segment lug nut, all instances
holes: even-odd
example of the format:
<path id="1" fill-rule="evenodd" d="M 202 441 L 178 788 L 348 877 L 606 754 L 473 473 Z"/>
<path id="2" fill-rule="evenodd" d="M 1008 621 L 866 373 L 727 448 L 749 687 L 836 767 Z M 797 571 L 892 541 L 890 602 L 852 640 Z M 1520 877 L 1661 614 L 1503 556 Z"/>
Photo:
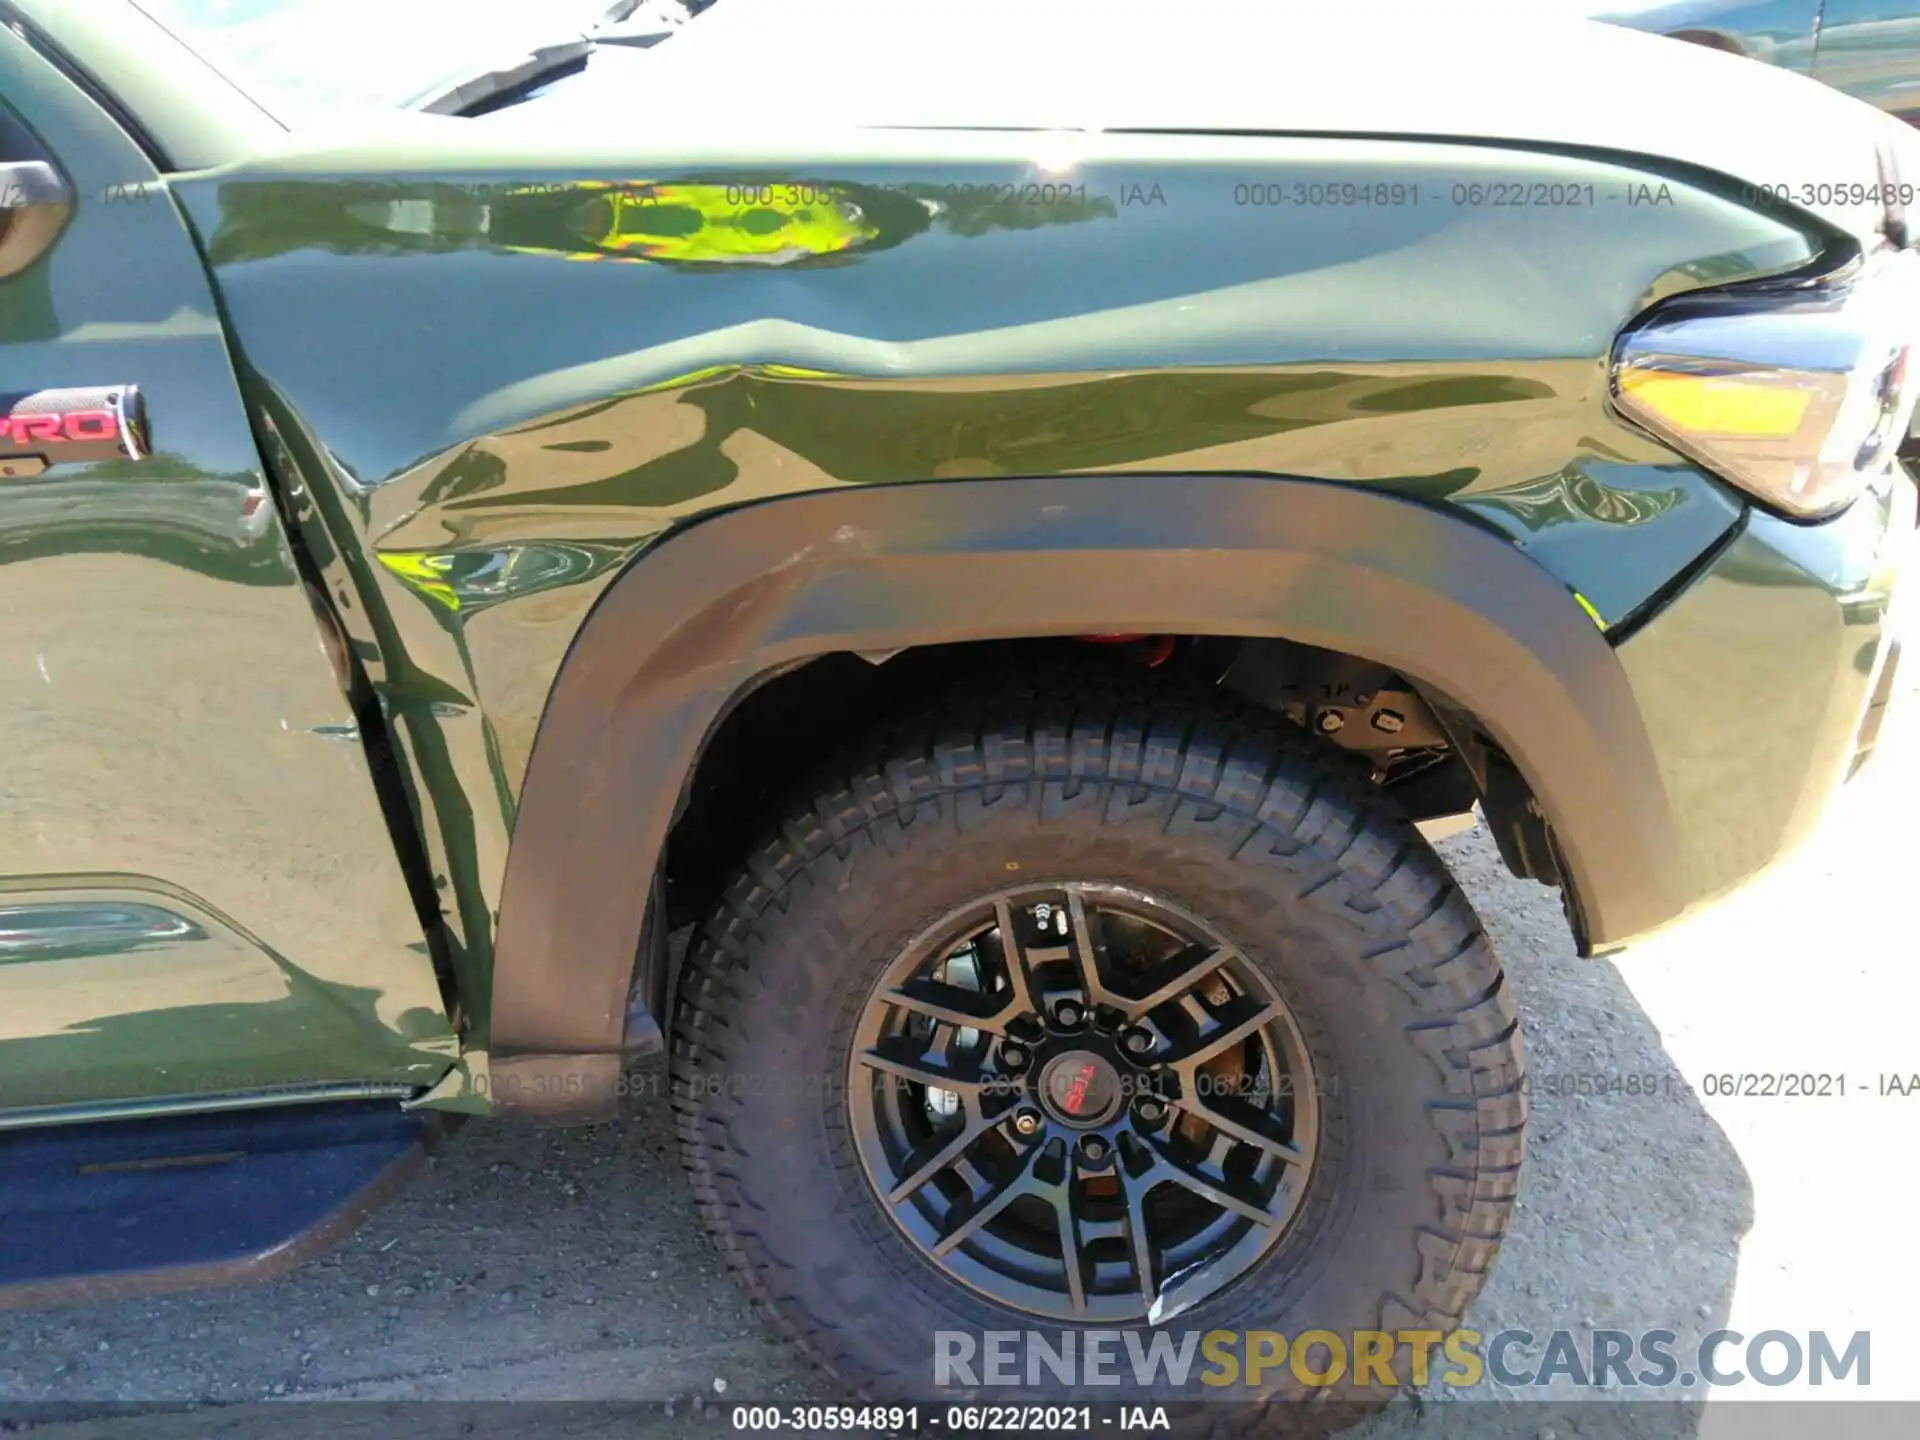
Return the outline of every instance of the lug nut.
<path id="1" fill-rule="evenodd" d="M 1016 1133 L 1024 1137 L 1031 1137 L 1040 1130 L 1042 1123 L 1041 1117 L 1037 1111 L 1030 1109 L 1022 1109 L 1013 1116 L 1012 1124 Z"/>
<path id="2" fill-rule="evenodd" d="M 1054 1008 L 1053 1017 L 1057 1024 L 1064 1027 L 1075 1027 L 1081 1024 L 1084 1018 L 1084 1012 L 1081 1006 L 1071 1001 L 1063 1001 Z"/>
<path id="3" fill-rule="evenodd" d="M 1103 1166 L 1111 1155 L 1111 1147 L 1101 1136 L 1087 1136 L 1080 1144 L 1082 1162 L 1089 1166 Z"/>
<path id="4" fill-rule="evenodd" d="M 1000 1063 L 1006 1070 L 1016 1072 L 1024 1069 L 1028 1062 L 1029 1057 L 1026 1050 L 1018 1044 L 1006 1044 L 1001 1047 L 999 1054 Z"/>
<path id="5" fill-rule="evenodd" d="M 1136 1101 L 1134 1109 L 1136 1117 L 1141 1123 L 1151 1126 L 1158 1126 L 1167 1116 L 1167 1106 L 1162 1100 L 1152 1096 L 1144 1096 Z"/>
<path id="6" fill-rule="evenodd" d="M 1137 1028 L 1128 1031 L 1123 1037 L 1122 1044 L 1127 1053 L 1136 1057 L 1148 1055 L 1154 1050 L 1156 1043 L 1154 1036 L 1150 1032 Z"/>

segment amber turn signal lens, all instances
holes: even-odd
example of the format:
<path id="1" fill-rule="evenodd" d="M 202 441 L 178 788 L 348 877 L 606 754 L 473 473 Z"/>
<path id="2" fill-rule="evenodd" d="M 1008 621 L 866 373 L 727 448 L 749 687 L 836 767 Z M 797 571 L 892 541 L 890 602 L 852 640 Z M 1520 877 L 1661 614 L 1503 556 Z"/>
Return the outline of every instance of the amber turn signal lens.
<path id="1" fill-rule="evenodd" d="M 1798 518 L 1819 518 L 1839 512 L 1891 463 L 1920 398 L 1908 349 L 1920 336 L 1920 253 L 1886 250 L 1822 276 L 1690 293 L 1658 305 L 1616 342 L 1611 389 L 1618 411 L 1678 451 L 1778 510 Z"/>

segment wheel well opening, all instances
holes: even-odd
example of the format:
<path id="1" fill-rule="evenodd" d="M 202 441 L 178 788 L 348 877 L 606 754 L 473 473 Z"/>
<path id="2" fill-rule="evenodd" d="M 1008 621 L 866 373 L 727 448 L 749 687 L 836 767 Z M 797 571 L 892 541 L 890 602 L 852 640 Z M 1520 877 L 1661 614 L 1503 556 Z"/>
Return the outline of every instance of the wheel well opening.
<path id="1" fill-rule="evenodd" d="M 765 678 L 735 698 L 710 737 L 686 784 L 663 857 L 664 908 L 669 931 L 702 920 L 770 827 L 811 789 L 839 750 L 942 695 L 974 685 L 990 689 L 1014 674 L 1063 670 L 1095 680 L 1103 670 L 1177 687 L 1221 690 L 1347 752 L 1357 769 L 1388 793 L 1417 821 L 1461 814 L 1479 802 L 1514 873 L 1558 885 L 1561 871 L 1550 833 L 1524 779 L 1475 718 L 1440 694 L 1369 659 L 1281 640 L 1206 635 L 1037 638 L 924 646 L 886 654 L 829 653 Z"/>

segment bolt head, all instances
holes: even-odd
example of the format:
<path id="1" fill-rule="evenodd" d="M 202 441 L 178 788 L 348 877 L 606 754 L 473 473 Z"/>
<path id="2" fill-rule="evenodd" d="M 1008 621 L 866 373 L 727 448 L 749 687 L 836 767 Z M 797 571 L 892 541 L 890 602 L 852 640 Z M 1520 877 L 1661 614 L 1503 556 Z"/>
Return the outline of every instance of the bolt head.
<path id="1" fill-rule="evenodd" d="M 1014 1130 L 1022 1136 L 1029 1137 L 1037 1133 L 1041 1129 L 1042 1121 L 1038 1113 L 1032 1110 L 1021 1110 L 1014 1115 L 1012 1123 Z"/>
<path id="2" fill-rule="evenodd" d="M 1081 1156 L 1085 1164 L 1098 1166 L 1105 1164 L 1111 1154 L 1111 1146 L 1100 1136 L 1088 1136 L 1081 1143 Z"/>
<path id="3" fill-rule="evenodd" d="M 1151 1053 L 1156 1043 L 1151 1033 L 1142 1029 L 1129 1030 L 1122 1040 L 1123 1047 L 1130 1055 L 1141 1056 Z"/>
<path id="4" fill-rule="evenodd" d="M 1167 1108 L 1164 1102 L 1152 1096 L 1144 1096 L 1135 1103 L 1135 1115 L 1143 1123 L 1149 1125 L 1158 1125 L 1166 1118 Z"/>
<path id="5" fill-rule="evenodd" d="M 1084 1018 L 1084 1012 L 1078 1004 L 1065 1000 L 1055 1007 L 1053 1014 L 1057 1024 L 1070 1027 L 1079 1025 Z"/>
<path id="6" fill-rule="evenodd" d="M 1324 733 L 1331 734 L 1336 732 L 1343 728 L 1345 722 L 1343 716 L 1335 711 L 1326 711 L 1321 714 L 1317 722 L 1319 730 Z"/>
<path id="7" fill-rule="evenodd" d="M 1405 721 L 1403 716 L 1393 710 L 1382 710 L 1372 717 L 1372 726 L 1378 730 L 1387 733 L 1396 733 L 1404 728 Z"/>
<path id="8" fill-rule="evenodd" d="M 1029 1056 L 1022 1046 L 1015 1044 L 1002 1045 L 999 1055 L 1001 1065 L 1010 1070 L 1020 1070 L 1026 1066 Z"/>

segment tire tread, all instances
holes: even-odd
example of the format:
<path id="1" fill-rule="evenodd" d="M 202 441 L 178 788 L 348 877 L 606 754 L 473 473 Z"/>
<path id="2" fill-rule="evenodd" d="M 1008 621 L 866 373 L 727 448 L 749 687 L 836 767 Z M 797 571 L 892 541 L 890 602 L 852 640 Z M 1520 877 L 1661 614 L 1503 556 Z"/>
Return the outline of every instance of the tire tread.
<path id="1" fill-rule="evenodd" d="M 700 1215 L 728 1267 L 774 1330 L 828 1376 L 852 1384 L 835 1318 L 809 1309 L 790 1261 L 769 1251 L 753 1220 L 756 1204 L 727 1165 L 729 1096 L 697 1093 L 692 1078 L 711 1064 L 724 1066 L 752 1041 L 728 1019 L 732 1000 L 754 984 L 748 959 L 756 930 L 786 911 L 802 886 L 857 883 L 860 853 L 927 822 L 967 829 L 1023 786 L 1043 815 L 1092 806 L 1108 824 L 1136 820 L 1143 807 L 1161 806 L 1161 827 L 1217 835 L 1227 864 L 1278 866 L 1292 873 L 1300 899 L 1361 931 L 1360 960 L 1410 1002 L 1414 1015 L 1405 1028 L 1434 1068 L 1437 1094 L 1425 1112 L 1447 1147 L 1449 1162 L 1428 1172 L 1435 1217 L 1416 1237 L 1418 1268 L 1404 1288 L 1379 1298 L 1382 1330 L 1457 1328 L 1494 1262 L 1515 1202 L 1527 1109 L 1518 1014 L 1510 989 L 1472 909 L 1424 838 L 1330 746 L 1309 735 L 1279 735 L 1265 713 L 1224 706 L 1217 694 L 1066 684 L 984 703 L 958 696 L 859 750 L 758 848 L 690 946 L 671 1029 L 672 1103 L 680 1152 Z M 1220 1414 L 1212 1424 L 1216 1434 L 1243 1433 L 1246 1417 Z"/>

